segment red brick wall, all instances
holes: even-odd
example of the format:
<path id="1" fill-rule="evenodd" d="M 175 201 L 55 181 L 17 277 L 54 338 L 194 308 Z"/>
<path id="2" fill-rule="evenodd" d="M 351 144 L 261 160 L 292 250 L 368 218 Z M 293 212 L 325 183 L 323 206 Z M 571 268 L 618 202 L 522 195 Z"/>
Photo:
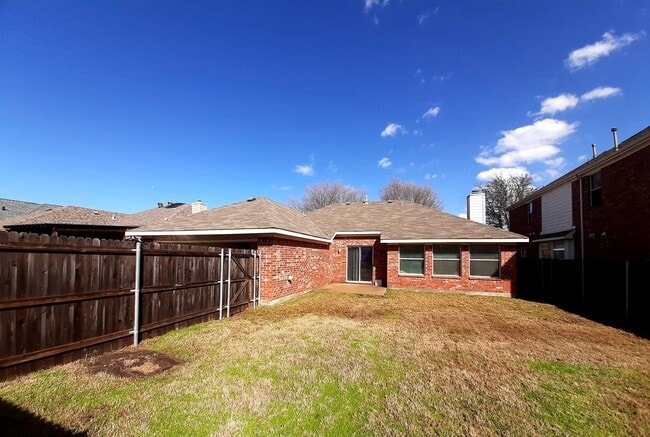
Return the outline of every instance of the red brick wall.
<path id="1" fill-rule="evenodd" d="M 533 215 L 531 223 L 528 223 L 527 216 L 528 204 L 522 205 L 510 211 L 509 216 L 510 223 L 509 230 L 516 233 L 526 236 L 531 240 L 535 239 L 541 234 L 542 228 L 542 212 L 541 197 L 538 197 L 533 200 Z M 527 258 L 539 258 L 539 243 L 528 243 L 530 244 L 520 246 L 520 248 L 525 248 L 525 254 L 521 253 Z"/>
<path id="2" fill-rule="evenodd" d="M 322 286 L 330 282 L 333 275 L 333 266 L 329 245 L 296 241 L 287 239 L 273 238 L 259 238 L 258 249 L 261 253 L 261 301 L 271 301 L 296 294 L 302 293 Z"/>
<path id="3" fill-rule="evenodd" d="M 591 207 L 589 199 L 589 177 L 582 178 L 583 217 L 584 227 L 585 259 L 613 259 L 646 260 L 650 259 L 650 226 L 647 221 L 650 216 L 650 147 L 645 147 L 639 151 L 606 167 L 601 170 L 602 201 L 599 206 Z M 580 243 L 580 182 L 575 180 L 572 187 L 573 193 L 573 220 L 576 226 L 575 251 L 577 259 L 581 255 Z"/>
<path id="4" fill-rule="evenodd" d="M 330 283 L 346 283 L 347 261 L 347 246 L 373 246 L 373 284 L 377 280 L 381 280 L 383 286 L 402 288 L 511 293 L 515 291 L 516 259 L 514 246 L 501 246 L 501 278 L 469 278 L 469 246 L 462 246 L 461 277 L 437 277 L 432 275 L 432 245 L 426 245 L 425 275 L 420 277 L 400 275 L 398 269 L 398 245 L 380 245 L 379 239 L 347 238 L 337 238 L 331 245 L 302 242 L 278 238 L 261 238 L 258 243 L 258 249 L 261 253 L 261 299 L 267 302 L 306 292 Z"/>
<path id="5" fill-rule="evenodd" d="M 399 273 L 399 245 L 388 245 L 387 250 L 387 274 L 388 278 L 387 285 L 392 288 L 402 288 L 482 292 L 495 292 L 512 293 L 516 292 L 516 246 L 501 245 L 501 278 L 478 278 L 469 276 L 469 246 L 465 245 L 461 246 L 461 277 L 433 276 L 432 245 L 425 245 L 425 271 L 423 276 L 404 275 Z"/>

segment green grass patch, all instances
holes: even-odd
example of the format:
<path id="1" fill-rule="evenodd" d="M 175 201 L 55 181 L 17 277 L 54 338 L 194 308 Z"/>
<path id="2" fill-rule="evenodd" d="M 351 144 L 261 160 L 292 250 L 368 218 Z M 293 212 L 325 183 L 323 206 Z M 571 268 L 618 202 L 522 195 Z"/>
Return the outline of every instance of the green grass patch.
<path id="1" fill-rule="evenodd" d="M 639 412 L 633 407 L 638 399 L 646 404 L 649 394 L 648 377 L 637 370 L 545 360 L 532 361 L 530 366 L 537 379 L 535 386 L 527 392 L 526 398 L 536 406 L 537 417 L 545 423 L 555 433 L 566 435 L 604 436 L 619 435 L 641 435 L 650 430 L 647 423 L 638 424 Z"/>

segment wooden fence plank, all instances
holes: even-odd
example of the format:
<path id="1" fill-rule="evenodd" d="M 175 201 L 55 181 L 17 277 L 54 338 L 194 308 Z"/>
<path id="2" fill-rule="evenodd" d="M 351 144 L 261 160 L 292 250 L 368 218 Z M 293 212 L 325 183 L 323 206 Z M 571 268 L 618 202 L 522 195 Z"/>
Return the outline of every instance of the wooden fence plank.
<path id="1" fill-rule="evenodd" d="M 58 237 L 0 232 L 0 339 L 0 379 L 21 374 L 38 368 L 83 357 L 88 349 L 100 351 L 127 344 L 134 323 L 135 241 L 115 241 L 73 237 Z M 175 244 L 143 243 L 141 331 L 149 337 L 182 326 L 219 317 L 222 258 L 221 248 Z M 252 288 L 251 251 L 232 250 L 233 260 L 230 273 L 233 298 L 229 304 L 233 314 L 248 307 Z"/>

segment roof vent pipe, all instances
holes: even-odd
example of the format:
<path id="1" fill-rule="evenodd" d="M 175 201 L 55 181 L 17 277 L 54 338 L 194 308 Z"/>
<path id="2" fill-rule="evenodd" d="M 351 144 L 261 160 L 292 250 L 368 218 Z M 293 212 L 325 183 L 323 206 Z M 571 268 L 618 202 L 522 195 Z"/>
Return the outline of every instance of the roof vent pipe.
<path id="1" fill-rule="evenodd" d="M 592 150 L 592 157 L 595 159 L 597 156 L 596 148 L 596 144 L 592 144 L 591 146 Z"/>
<path id="2" fill-rule="evenodd" d="M 619 149 L 618 144 L 617 133 L 617 129 L 616 127 L 612 127 L 611 130 L 613 135 L 614 147 L 617 152 Z"/>

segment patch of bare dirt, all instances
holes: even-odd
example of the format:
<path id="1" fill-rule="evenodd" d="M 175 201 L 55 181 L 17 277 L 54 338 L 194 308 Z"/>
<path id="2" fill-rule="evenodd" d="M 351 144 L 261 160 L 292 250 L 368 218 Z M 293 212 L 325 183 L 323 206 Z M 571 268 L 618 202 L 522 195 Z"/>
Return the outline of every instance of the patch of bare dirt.
<path id="1" fill-rule="evenodd" d="M 103 372 L 114 376 L 128 378 L 140 378 L 155 375 L 164 372 L 173 367 L 184 362 L 165 354 L 144 349 L 134 348 L 128 348 L 117 352 L 107 353 L 99 356 L 95 358 L 87 364 L 88 370 L 93 373 L 99 373 Z"/>

